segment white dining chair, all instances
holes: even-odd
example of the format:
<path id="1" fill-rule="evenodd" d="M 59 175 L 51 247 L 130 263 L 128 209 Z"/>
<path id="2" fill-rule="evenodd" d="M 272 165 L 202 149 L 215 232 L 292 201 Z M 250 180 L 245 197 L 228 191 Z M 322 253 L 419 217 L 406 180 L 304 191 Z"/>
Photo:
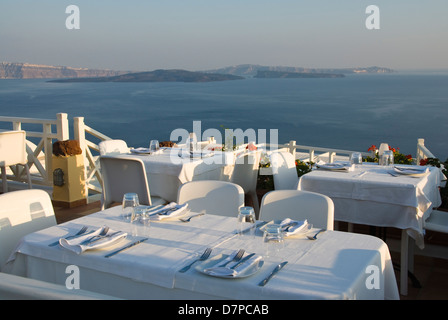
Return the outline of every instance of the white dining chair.
<path id="1" fill-rule="evenodd" d="M 275 190 L 265 194 L 262 199 L 260 209 L 260 220 L 268 221 L 275 220 L 282 220 L 288 218 L 295 220 L 302 220 L 306 219 L 315 227 L 330 230 L 334 230 L 334 205 L 332 200 L 328 197 L 324 195 L 312 192 L 297 190 Z"/>
<path id="2" fill-rule="evenodd" d="M 21 169 L 18 165 L 24 166 L 26 172 L 27 178 L 27 182 L 30 189 L 32 188 L 31 178 L 30 171 L 28 164 L 28 160 L 26 150 L 26 132 L 22 130 L 16 130 L 12 131 L 6 131 L 0 132 L 0 164 L 2 176 L 2 187 L 4 193 L 8 191 L 6 168 L 10 166 L 14 174 L 19 177 L 21 176 Z"/>
<path id="3" fill-rule="evenodd" d="M 270 154 L 270 158 L 273 176 L 275 190 L 296 190 L 299 180 L 298 176 L 294 157 L 291 153 L 283 151 L 275 151 Z"/>
<path id="4" fill-rule="evenodd" d="M 209 180 L 201 180 L 188 182 L 180 186 L 178 190 L 178 203 L 181 204 L 188 203 L 188 208 L 193 212 L 211 214 L 224 216 L 237 217 L 239 208 L 244 206 L 244 191 L 241 186 L 227 181 Z"/>
<path id="5" fill-rule="evenodd" d="M 30 278 L 23 277 L 11 274 L 0 272 L 0 300 L 121 300 L 118 298 L 81 289 L 71 290 L 64 285 L 56 284 Z"/>
<path id="6" fill-rule="evenodd" d="M 256 215 L 258 216 L 259 212 L 259 202 L 258 197 L 256 192 L 258 173 L 261 151 L 256 151 L 252 152 L 245 153 L 237 157 L 235 164 L 234 170 L 232 174 L 231 182 L 241 186 L 246 194 L 251 198 Z"/>
<path id="7" fill-rule="evenodd" d="M 56 221 L 53 206 L 49 194 L 43 190 L 35 189 L 25 190 L 13 191 L 6 193 L 0 195 L 0 271 L 10 255 L 22 237 L 30 233 L 52 226 L 56 225 Z"/>
<path id="8" fill-rule="evenodd" d="M 120 139 L 108 139 L 110 140 L 106 140 L 99 142 L 98 146 L 99 148 L 100 156 L 107 155 L 114 155 L 126 153 L 129 153 L 130 149 L 125 141 Z"/>
<path id="9" fill-rule="evenodd" d="M 117 202 L 121 203 L 125 193 L 137 193 L 139 198 L 139 203 L 143 205 L 151 205 L 166 204 L 165 200 L 159 197 L 151 196 L 145 166 L 142 159 L 119 156 L 101 156 L 100 159 L 101 172 L 103 180 L 101 206 L 102 210 L 109 208 L 112 204 Z"/>

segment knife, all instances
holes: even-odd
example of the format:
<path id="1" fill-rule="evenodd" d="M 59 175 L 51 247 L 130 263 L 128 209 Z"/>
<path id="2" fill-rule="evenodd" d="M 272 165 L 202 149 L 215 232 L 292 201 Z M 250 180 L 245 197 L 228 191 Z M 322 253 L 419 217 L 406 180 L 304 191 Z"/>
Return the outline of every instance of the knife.
<path id="1" fill-rule="evenodd" d="M 236 264 L 229 269 L 234 269 L 242 264 L 248 260 L 256 254 L 254 253 L 248 255 L 242 259 Z"/>
<path id="2" fill-rule="evenodd" d="M 104 257 L 108 258 L 113 256 L 121 252 L 134 246 L 147 240 L 148 240 L 148 238 L 145 238 L 141 239 L 121 248 L 106 255 Z"/>
<path id="3" fill-rule="evenodd" d="M 237 230 L 234 232 L 237 233 L 244 234 L 248 232 L 253 229 L 258 229 L 264 225 L 268 223 L 269 222 L 262 221 L 264 222 L 259 223 L 255 225 L 253 225 L 240 232 Z"/>
<path id="4" fill-rule="evenodd" d="M 262 286 L 266 285 L 268 281 L 284 267 L 288 262 L 289 261 L 284 261 L 275 267 L 273 271 L 264 279 L 257 285 Z"/>

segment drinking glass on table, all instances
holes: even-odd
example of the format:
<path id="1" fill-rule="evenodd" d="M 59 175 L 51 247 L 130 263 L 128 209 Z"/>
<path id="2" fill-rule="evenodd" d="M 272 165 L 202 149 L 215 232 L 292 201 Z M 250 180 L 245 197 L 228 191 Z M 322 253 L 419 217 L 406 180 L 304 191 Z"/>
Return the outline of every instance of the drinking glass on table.
<path id="1" fill-rule="evenodd" d="M 264 231 L 263 240 L 264 249 L 266 257 L 280 257 L 281 251 L 284 247 L 284 237 L 281 225 L 277 224 L 267 224 Z"/>
<path id="2" fill-rule="evenodd" d="M 243 207 L 239 208 L 238 218 L 239 230 L 239 235 L 241 236 L 245 234 L 246 234 L 252 237 L 254 236 L 255 232 L 254 228 L 255 224 L 255 213 L 253 208 L 248 206 Z M 249 229 L 250 227 L 249 231 L 245 231 Z"/>
<path id="3" fill-rule="evenodd" d="M 134 193 L 125 193 L 123 197 L 122 204 L 122 216 L 121 214 L 122 219 L 128 222 L 130 222 L 133 214 L 133 208 L 139 205 L 139 201 L 138 194 Z"/>
<path id="4" fill-rule="evenodd" d="M 361 165 L 362 163 L 362 156 L 360 152 L 353 152 L 350 157 L 350 163 L 352 164 L 359 165 L 357 164 Z"/>
<path id="5" fill-rule="evenodd" d="M 380 158 L 380 165 L 387 166 L 392 166 L 394 163 L 394 155 L 392 150 L 386 150 Z"/>
<path id="6" fill-rule="evenodd" d="M 159 141 L 157 140 L 151 140 L 150 143 L 149 148 L 151 152 L 154 152 L 159 150 L 160 146 Z"/>
<path id="7" fill-rule="evenodd" d="M 133 236 L 148 236 L 149 234 L 150 221 L 150 217 L 147 213 L 147 206 L 142 206 L 138 205 L 138 206 L 133 207 L 133 211 L 131 221 L 130 221 L 132 225 L 132 232 L 131 232 Z"/>

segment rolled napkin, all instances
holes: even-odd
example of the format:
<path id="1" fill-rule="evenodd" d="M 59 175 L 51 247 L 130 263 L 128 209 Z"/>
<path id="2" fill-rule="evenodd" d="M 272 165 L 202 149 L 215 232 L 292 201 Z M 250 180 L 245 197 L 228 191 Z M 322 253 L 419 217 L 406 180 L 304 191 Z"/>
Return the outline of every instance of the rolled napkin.
<path id="1" fill-rule="evenodd" d="M 346 162 L 334 163 L 330 163 L 319 162 L 315 165 L 319 169 L 335 171 L 342 172 L 346 172 L 353 171 L 354 169 L 354 165 Z"/>
<path id="2" fill-rule="evenodd" d="M 397 173 L 407 175 L 421 175 L 427 173 L 429 170 L 429 168 L 424 166 L 394 166 L 394 171 Z"/>
<path id="3" fill-rule="evenodd" d="M 76 253 L 76 254 L 80 254 L 87 250 L 98 249 L 109 245 L 120 239 L 126 239 L 127 233 L 120 231 L 115 231 L 108 228 L 107 232 L 104 233 L 106 227 L 101 227 L 96 230 L 92 233 L 90 233 L 78 238 L 69 240 L 62 238 L 59 241 L 60 245 L 64 248 Z"/>
<path id="4" fill-rule="evenodd" d="M 229 262 L 225 267 L 219 267 L 224 263 L 232 260 L 235 255 L 238 252 L 236 251 L 223 260 L 220 260 L 212 266 L 203 270 L 204 273 L 214 276 L 225 277 L 236 277 L 243 272 L 248 269 L 254 267 L 259 264 L 262 259 L 261 255 L 252 254 L 243 256 L 242 260 L 235 262 Z"/>
<path id="5" fill-rule="evenodd" d="M 284 236 L 291 236 L 299 233 L 303 230 L 308 226 L 308 223 L 306 219 L 302 221 L 298 221 L 290 219 L 291 218 L 286 218 L 280 222 L 281 227 L 282 225 L 282 229 L 284 232 Z"/>
<path id="6" fill-rule="evenodd" d="M 150 215 L 151 220 L 161 220 L 178 216 L 185 213 L 188 206 L 188 202 L 182 205 L 180 205 L 175 202 L 172 202 L 164 206 L 155 208 L 156 209 L 151 209 L 146 212 L 146 214 Z"/>

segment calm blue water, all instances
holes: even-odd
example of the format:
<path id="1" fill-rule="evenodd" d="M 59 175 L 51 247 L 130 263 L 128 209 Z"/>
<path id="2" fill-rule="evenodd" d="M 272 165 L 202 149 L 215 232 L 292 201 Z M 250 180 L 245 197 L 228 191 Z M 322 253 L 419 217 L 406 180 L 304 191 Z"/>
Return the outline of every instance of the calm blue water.
<path id="1" fill-rule="evenodd" d="M 7 116 L 42 118 L 55 118 L 56 113 L 66 112 L 72 124 L 72 117 L 83 116 L 87 125 L 111 137 L 124 139 L 132 146 L 147 146 L 150 139 L 169 140 L 171 131 L 177 128 L 192 130 L 193 120 L 202 120 L 202 131 L 209 128 L 254 129 L 279 129 L 279 143 L 296 140 L 297 144 L 365 151 L 373 144 L 388 142 L 390 146 L 399 147 L 403 153 L 415 155 L 417 138 L 425 138 L 426 146 L 443 161 L 448 157 L 447 133 L 448 129 L 448 74 L 400 74 L 380 75 L 351 75 L 341 79 L 249 79 L 237 81 L 202 83 L 49 83 L 44 80 L 0 80 L 0 115 Z M 0 123 L 0 128 L 7 128 L 4 123 Z"/>

